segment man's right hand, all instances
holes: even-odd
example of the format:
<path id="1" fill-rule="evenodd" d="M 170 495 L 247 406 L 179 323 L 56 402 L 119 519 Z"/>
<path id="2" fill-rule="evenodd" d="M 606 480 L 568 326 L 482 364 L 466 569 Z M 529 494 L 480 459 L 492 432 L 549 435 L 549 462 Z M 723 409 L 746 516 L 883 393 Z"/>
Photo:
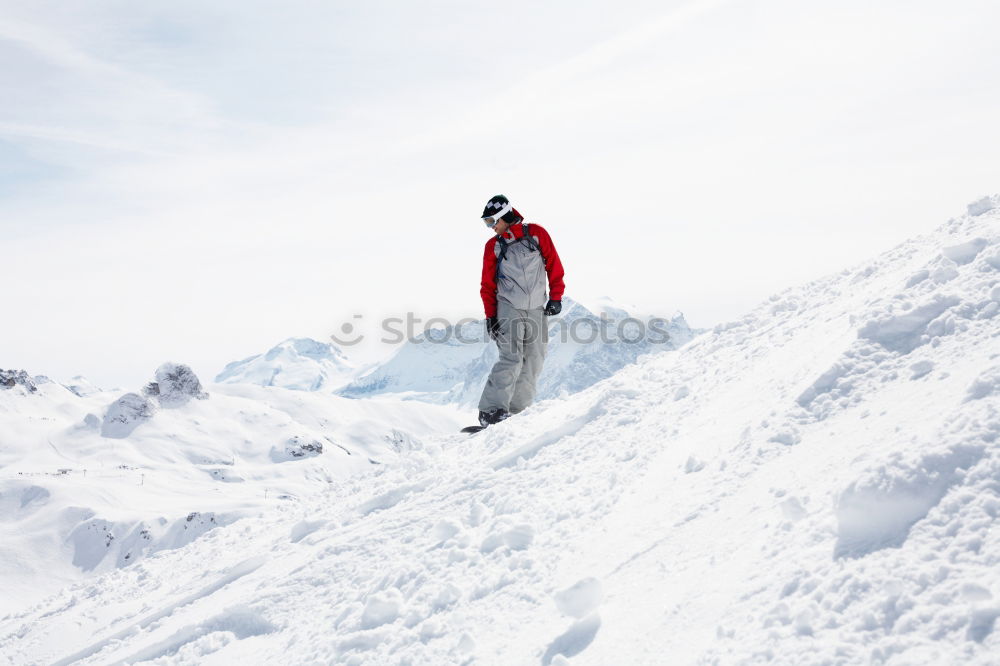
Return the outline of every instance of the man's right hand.
<path id="1" fill-rule="evenodd" d="M 497 340 L 500 333 L 500 328 L 499 324 L 498 317 L 495 316 L 487 318 L 486 323 L 487 331 L 493 340 Z"/>

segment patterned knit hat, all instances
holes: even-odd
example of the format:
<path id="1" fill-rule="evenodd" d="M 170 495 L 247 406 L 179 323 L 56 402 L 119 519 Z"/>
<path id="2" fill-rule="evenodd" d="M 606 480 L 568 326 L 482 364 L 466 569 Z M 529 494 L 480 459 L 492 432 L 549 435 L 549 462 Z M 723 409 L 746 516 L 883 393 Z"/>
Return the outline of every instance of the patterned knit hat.
<path id="1" fill-rule="evenodd" d="M 523 218 L 517 210 L 513 208 L 506 196 L 500 194 L 491 198 L 487 203 L 481 216 L 482 218 L 493 217 L 498 217 L 509 224 L 514 224 L 523 220 Z"/>

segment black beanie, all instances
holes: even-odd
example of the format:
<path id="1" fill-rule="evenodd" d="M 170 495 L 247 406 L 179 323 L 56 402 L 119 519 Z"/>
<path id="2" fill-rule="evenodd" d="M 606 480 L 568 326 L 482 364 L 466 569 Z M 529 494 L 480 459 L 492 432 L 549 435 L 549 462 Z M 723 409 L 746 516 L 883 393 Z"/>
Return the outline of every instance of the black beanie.
<path id="1" fill-rule="evenodd" d="M 510 203 L 508 198 L 502 194 L 498 194 L 490 199 L 487 203 L 482 213 L 481 217 L 487 217 L 493 215 L 509 205 Z M 516 224 L 524 219 L 517 210 L 512 207 L 501 219 L 509 224 Z"/>

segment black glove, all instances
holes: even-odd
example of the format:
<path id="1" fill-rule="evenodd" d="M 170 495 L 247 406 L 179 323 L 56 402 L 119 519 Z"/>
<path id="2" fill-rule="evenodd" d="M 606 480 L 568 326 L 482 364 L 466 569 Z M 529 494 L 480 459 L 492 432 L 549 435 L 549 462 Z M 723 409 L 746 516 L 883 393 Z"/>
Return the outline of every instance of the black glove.
<path id="1" fill-rule="evenodd" d="M 500 332 L 500 328 L 499 324 L 498 317 L 494 316 L 490 317 L 486 320 L 487 331 L 493 340 L 497 340 L 499 336 Z"/>
<path id="2" fill-rule="evenodd" d="M 550 316 L 558 315 L 561 311 L 562 308 L 560 300 L 549 300 L 544 310 L 544 314 Z"/>

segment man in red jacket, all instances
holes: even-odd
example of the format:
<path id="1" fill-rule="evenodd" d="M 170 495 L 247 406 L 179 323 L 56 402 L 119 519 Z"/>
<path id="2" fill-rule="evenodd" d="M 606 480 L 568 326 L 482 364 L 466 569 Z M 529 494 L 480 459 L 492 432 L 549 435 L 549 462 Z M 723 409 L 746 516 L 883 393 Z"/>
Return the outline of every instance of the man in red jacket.
<path id="1" fill-rule="evenodd" d="M 564 269 L 548 232 L 539 225 L 524 223 L 524 219 L 502 194 L 489 199 L 481 218 L 495 235 L 486 244 L 482 271 L 481 290 L 489 333 L 499 346 L 499 359 L 492 370 L 479 403 L 479 420 L 482 427 L 494 424 L 525 409 L 533 402 L 537 381 L 542 369 L 548 338 L 547 316 L 559 315 L 564 288 Z"/>

